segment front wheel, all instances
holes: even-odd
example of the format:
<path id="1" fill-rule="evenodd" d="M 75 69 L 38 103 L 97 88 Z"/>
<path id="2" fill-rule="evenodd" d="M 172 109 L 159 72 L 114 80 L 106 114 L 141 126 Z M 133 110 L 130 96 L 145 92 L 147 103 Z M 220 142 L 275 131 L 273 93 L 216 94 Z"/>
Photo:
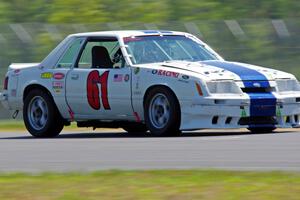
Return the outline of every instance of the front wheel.
<path id="1" fill-rule="evenodd" d="M 64 126 L 62 117 L 60 115 L 55 105 L 53 100 L 47 93 L 43 91 L 38 89 L 33 89 L 35 90 L 31 90 L 24 100 L 23 117 L 25 125 L 30 134 L 35 137 L 39 137 L 43 138 L 48 137 L 54 137 L 58 135 L 62 130 Z"/>
<path id="2" fill-rule="evenodd" d="M 168 89 L 164 87 L 156 87 L 149 92 L 146 97 L 144 104 L 144 114 L 145 122 L 152 135 L 157 136 L 176 136 L 180 135 L 180 130 L 179 132 L 181 118 L 180 117 L 180 106 L 176 96 L 173 92 Z"/>

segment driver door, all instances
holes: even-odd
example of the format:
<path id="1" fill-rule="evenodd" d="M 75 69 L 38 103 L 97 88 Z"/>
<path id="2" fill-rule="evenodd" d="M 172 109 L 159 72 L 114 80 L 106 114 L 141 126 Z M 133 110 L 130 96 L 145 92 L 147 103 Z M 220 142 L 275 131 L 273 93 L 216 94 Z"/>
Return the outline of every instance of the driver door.
<path id="1" fill-rule="evenodd" d="M 131 71 L 129 66 L 127 68 L 121 52 L 117 38 L 106 37 L 104 38 L 89 38 L 84 45 L 74 66 L 67 75 L 66 92 L 66 98 L 68 103 L 74 114 L 74 119 L 93 119 L 112 120 L 110 119 L 127 120 L 134 119 L 133 114 L 133 110 L 131 104 Z"/>

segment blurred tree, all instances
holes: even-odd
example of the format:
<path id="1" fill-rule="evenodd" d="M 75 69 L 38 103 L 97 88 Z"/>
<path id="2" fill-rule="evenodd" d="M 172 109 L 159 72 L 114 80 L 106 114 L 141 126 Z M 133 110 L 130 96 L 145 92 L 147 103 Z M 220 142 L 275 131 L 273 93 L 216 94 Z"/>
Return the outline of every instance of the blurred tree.
<path id="1" fill-rule="evenodd" d="M 4 0 L 0 1 L 0 22 L 25 23 L 23 22 L 35 22 L 46 21 L 49 13 L 48 5 L 53 1 L 51 0 L 31 0 L 29 4 L 27 0 L 17 0 L 3 1 Z"/>
<path id="2" fill-rule="evenodd" d="M 30 0 L 30 2 L 27 0 L 0 0 L 0 22 L 11 22 L 15 23 L 28 22 L 74 23 L 119 22 L 121 21 L 153 23 L 169 21 L 181 21 L 196 20 L 219 19 L 256 18 L 281 18 L 300 17 L 300 4 L 298 0 L 242 0 L 187 0 L 183 1 L 179 0 L 121 0 L 88 0 L 84 1 L 78 0 Z"/>
<path id="3" fill-rule="evenodd" d="M 178 20 L 182 21 L 197 20 L 217 19 L 221 17 L 222 16 L 222 12 L 217 8 L 221 6 L 222 5 L 218 2 L 220 1 L 204 0 L 188 0 L 184 1 L 178 0 L 168 0 L 169 9 L 170 11 L 169 20 L 174 21 L 178 21 Z"/>
<path id="4" fill-rule="evenodd" d="M 263 0 L 265 1 L 257 0 L 250 0 L 252 1 L 244 0 L 219 0 L 221 6 L 218 7 L 218 12 L 222 12 L 221 18 L 229 18 L 233 19 L 248 18 L 279 18 L 296 17 L 300 16 L 299 10 L 300 8 L 300 4 L 298 0 Z"/>
<path id="5" fill-rule="evenodd" d="M 5 2 L 0 1 L 0 23 L 4 23 L 8 21 L 9 21 L 8 14 L 9 10 L 8 9 L 8 4 Z"/>
<path id="6" fill-rule="evenodd" d="M 104 9 L 104 7 L 102 1 L 96 0 L 87 0 L 83 1 L 79 0 L 53 0 L 49 7 L 49 11 L 48 22 L 55 23 L 93 23 L 104 22 L 109 21 L 109 17 L 107 17 L 107 13 Z"/>

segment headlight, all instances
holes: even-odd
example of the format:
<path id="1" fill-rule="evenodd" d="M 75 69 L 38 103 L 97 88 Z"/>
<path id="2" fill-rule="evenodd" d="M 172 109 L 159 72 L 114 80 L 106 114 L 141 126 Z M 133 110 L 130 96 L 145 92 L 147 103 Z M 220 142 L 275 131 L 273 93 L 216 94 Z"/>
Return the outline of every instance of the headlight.
<path id="1" fill-rule="evenodd" d="M 300 86 L 297 80 L 293 79 L 277 79 L 276 81 L 277 87 L 279 92 L 287 92 L 296 91 L 300 91 Z"/>
<path id="2" fill-rule="evenodd" d="M 210 93 L 215 94 L 215 93 L 220 94 L 230 93 L 239 94 L 241 93 L 241 89 L 238 86 L 234 81 L 211 81 L 206 83 L 209 91 Z"/>

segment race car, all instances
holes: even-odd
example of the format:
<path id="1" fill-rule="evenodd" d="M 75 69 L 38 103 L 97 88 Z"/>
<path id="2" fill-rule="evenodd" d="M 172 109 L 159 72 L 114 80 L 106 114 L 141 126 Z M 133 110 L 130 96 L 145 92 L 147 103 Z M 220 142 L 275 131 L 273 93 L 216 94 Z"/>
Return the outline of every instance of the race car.
<path id="1" fill-rule="evenodd" d="M 171 31 L 147 30 L 138 30 L 134 31 L 114 31 L 73 34 L 67 37 L 40 63 L 18 64 L 10 64 L 4 83 L 4 89 L 0 96 L 1 103 L 8 109 L 15 111 L 23 111 L 23 117 L 26 128 L 34 137 L 55 137 L 61 132 L 64 126 L 68 126 L 72 122 L 77 122 L 77 127 L 91 127 L 95 128 L 108 127 L 120 127 L 131 133 L 146 133 L 155 136 L 170 136 L 179 135 L 182 131 L 204 129 L 246 128 L 253 132 L 270 132 L 279 127 L 299 127 L 300 103 L 300 86 L 294 75 L 277 70 L 236 62 L 226 61 L 204 42 L 189 33 Z"/>

